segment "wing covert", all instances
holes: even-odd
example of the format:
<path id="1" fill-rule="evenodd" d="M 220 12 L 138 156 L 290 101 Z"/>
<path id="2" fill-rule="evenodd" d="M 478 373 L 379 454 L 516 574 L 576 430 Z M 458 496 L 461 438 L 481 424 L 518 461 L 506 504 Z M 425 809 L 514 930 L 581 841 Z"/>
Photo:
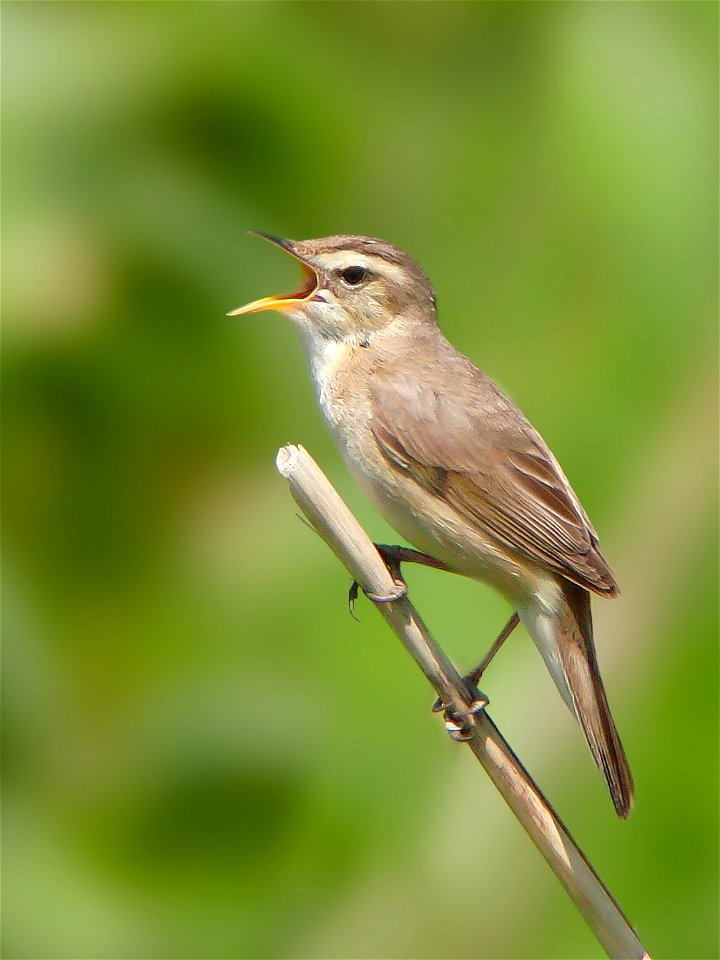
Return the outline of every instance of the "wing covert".
<path id="1" fill-rule="evenodd" d="M 396 468 L 411 476 L 421 486 L 446 500 L 465 519 L 534 562 L 548 566 L 594 593 L 616 594 L 617 585 L 598 547 L 597 537 L 570 484 L 544 441 L 512 403 L 475 367 L 462 368 L 462 389 L 452 394 L 434 373 L 409 381 L 398 367 L 376 371 L 371 384 L 374 436 L 387 460 Z"/>

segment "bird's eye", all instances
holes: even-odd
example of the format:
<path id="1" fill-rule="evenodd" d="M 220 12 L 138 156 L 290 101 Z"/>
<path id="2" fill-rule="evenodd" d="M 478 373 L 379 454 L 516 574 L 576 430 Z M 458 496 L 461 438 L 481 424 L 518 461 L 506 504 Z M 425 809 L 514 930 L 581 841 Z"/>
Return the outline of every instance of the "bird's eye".
<path id="1" fill-rule="evenodd" d="M 351 286 L 357 286 L 364 280 L 367 274 L 366 268 L 358 265 L 350 266 L 341 271 L 341 279 L 347 284 Z"/>

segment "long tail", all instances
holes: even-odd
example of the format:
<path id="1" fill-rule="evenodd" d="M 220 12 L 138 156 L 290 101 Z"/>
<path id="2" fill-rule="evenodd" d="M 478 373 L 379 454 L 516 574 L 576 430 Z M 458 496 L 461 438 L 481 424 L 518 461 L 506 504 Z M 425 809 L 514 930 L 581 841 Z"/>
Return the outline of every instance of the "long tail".
<path id="1" fill-rule="evenodd" d="M 594 759 L 605 778 L 618 816 L 627 818 L 633 803 L 634 783 L 626 755 L 613 720 L 600 674 L 594 645 L 589 592 L 573 583 L 564 580 L 563 589 L 569 614 L 563 621 L 564 642 L 559 643 L 559 659 L 572 699 L 575 712 L 581 724 Z"/>
<path id="2" fill-rule="evenodd" d="M 633 779 L 623 747 L 613 721 L 599 670 L 594 646 L 589 593 L 574 583 L 558 577 L 554 582 L 561 594 L 552 605 L 552 614 L 546 605 L 531 605 L 518 611 L 544 659 L 563 698 L 581 724 L 594 759 L 606 779 L 617 814 L 624 819 L 628 816 L 633 802 Z"/>

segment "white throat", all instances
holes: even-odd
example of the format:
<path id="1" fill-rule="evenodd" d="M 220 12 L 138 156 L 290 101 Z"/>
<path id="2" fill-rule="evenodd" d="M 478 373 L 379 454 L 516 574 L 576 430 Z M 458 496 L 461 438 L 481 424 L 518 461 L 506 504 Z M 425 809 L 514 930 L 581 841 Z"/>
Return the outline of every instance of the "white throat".
<path id="1" fill-rule="evenodd" d="M 302 344 L 306 354 L 319 403 L 325 413 L 331 400 L 332 389 L 336 374 L 338 370 L 353 349 L 354 345 L 345 341 L 327 338 L 303 325 L 299 330 Z"/>

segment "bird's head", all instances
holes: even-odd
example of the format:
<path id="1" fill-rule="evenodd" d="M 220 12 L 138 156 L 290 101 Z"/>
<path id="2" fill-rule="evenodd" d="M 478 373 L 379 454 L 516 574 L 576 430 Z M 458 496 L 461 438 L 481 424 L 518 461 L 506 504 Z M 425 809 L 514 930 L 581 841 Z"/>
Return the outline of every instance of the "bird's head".
<path id="1" fill-rule="evenodd" d="M 290 293 L 260 299 L 229 313 L 233 316 L 269 310 L 284 312 L 307 336 L 351 343 L 363 343 L 398 318 L 420 321 L 435 321 L 435 298 L 431 285 L 419 265 L 405 253 L 384 241 L 368 237 L 343 235 L 304 241 L 285 240 L 258 231 L 260 236 L 281 247 L 299 262 L 302 270 L 302 282 Z"/>

